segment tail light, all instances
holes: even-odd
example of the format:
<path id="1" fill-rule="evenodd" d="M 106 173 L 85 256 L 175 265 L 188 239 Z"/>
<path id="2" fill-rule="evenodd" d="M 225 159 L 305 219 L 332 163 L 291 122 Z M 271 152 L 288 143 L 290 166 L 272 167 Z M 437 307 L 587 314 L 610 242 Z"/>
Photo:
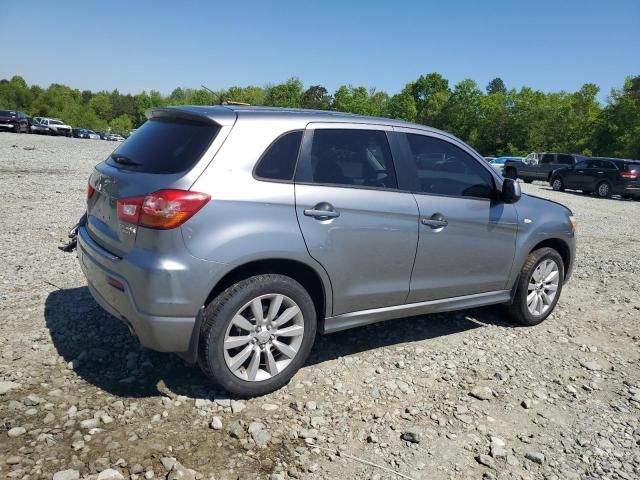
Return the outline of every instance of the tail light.
<path id="1" fill-rule="evenodd" d="M 619 171 L 619 175 L 621 178 L 628 179 L 637 179 L 638 177 L 638 173 L 635 171 Z"/>
<path id="2" fill-rule="evenodd" d="M 87 187 L 87 200 L 91 199 L 95 192 L 94 186 L 93 188 L 91 184 L 88 184 Z"/>
<path id="3" fill-rule="evenodd" d="M 120 220 L 153 229 L 173 229 L 183 224 L 203 207 L 211 199 L 208 194 L 190 191 L 165 189 L 154 192 L 147 195 L 125 198 L 117 201 L 117 215 Z"/>

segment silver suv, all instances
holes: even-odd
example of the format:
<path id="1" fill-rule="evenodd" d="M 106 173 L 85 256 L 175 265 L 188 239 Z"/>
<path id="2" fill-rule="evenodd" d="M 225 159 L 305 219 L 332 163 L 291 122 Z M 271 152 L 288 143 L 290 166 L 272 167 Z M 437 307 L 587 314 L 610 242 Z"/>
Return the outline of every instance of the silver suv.
<path id="1" fill-rule="evenodd" d="M 575 224 L 570 211 L 560 204 L 521 194 L 518 182 L 498 176 L 477 152 L 453 136 L 428 127 L 392 120 L 329 112 L 249 107 L 158 107 L 147 112 L 148 121 L 96 168 L 89 179 L 87 216 L 78 231 L 79 261 L 97 303 L 127 324 L 145 348 L 175 353 L 201 366 L 207 376 L 229 391 L 242 396 L 260 395 L 284 386 L 305 362 L 317 332 L 329 333 L 390 319 L 503 303 L 511 317 L 529 326 L 540 323 L 553 311 L 573 265 L 575 249 Z"/>

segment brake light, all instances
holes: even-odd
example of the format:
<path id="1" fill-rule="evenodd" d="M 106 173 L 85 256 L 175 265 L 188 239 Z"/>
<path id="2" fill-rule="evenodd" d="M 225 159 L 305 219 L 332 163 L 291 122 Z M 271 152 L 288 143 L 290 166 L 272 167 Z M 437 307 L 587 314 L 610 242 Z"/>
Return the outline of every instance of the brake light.
<path id="1" fill-rule="evenodd" d="M 147 195 L 117 200 L 117 214 L 119 219 L 127 222 L 154 229 L 173 229 L 183 224 L 205 205 L 210 199 L 209 194 L 180 190 L 167 190 L 155 191 Z"/>
<path id="2" fill-rule="evenodd" d="M 95 191 L 94 186 L 93 188 L 91 184 L 88 184 L 87 187 L 87 199 L 91 199 Z"/>
<path id="3" fill-rule="evenodd" d="M 621 178 L 630 179 L 637 179 L 638 177 L 638 175 L 636 171 L 619 171 L 619 175 Z"/>

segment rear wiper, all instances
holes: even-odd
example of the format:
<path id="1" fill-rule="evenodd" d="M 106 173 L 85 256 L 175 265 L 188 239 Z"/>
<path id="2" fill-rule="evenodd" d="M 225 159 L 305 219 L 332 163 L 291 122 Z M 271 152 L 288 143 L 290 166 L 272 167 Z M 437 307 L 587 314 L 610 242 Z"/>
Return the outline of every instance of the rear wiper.
<path id="1" fill-rule="evenodd" d="M 110 156 L 116 163 L 124 165 L 137 166 L 143 165 L 142 164 L 126 156 L 120 154 L 112 153 Z"/>

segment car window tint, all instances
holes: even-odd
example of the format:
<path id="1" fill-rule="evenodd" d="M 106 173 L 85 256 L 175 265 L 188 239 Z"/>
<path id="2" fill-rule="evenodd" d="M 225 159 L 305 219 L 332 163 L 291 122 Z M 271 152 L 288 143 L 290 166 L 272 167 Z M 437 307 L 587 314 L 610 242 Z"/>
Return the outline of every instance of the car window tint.
<path id="1" fill-rule="evenodd" d="M 268 179 L 281 180 L 291 180 L 294 172 L 303 132 L 301 131 L 292 131 L 282 135 L 273 142 L 267 149 L 262 156 L 256 168 L 255 173 L 257 177 Z"/>
<path id="2" fill-rule="evenodd" d="M 554 163 L 555 157 L 553 154 L 543 154 L 540 160 L 540 164 L 545 164 Z"/>
<path id="3" fill-rule="evenodd" d="M 555 161 L 559 164 L 563 164 L 570 165 L 574 163 L 574 159 L 572 155 L 562 154 L 558 154 L 557 157 L 557 161 Z"/>
<path id="4" fill-rule="evenodd" d="M 588 166 L 588 162 L 584 161 L 582 161 L 575 165 L 575 168 L 578 169 L 582 169 L 589 168 Z"/>
<path id="5" fill-rule="evenodd" d="M 146 122 L 125 142 L 120 145 L 111 155 L 107 163 L 120 169 L 155 174 L 168 174 L 184 172 L 192 168 L 204 153 L 218 134 L 220 127 L 214 124 L 176 118 L 158 119 L 154 118 Z"/>
<path id="6" fill-rule="evenodd" d="M 413 159 L 416 165 L 418 175 L 420 191 L 425 193 L 456 196 L 490 198 L 493 191 L 493 180 L 491 174 L 485 169 L 470 155 L 460 148 L 446 141 L 427 136 L 414 134 L 407 134 L 407 138 Z"/>
<path id="7" fill-rule="evenodd" d="M 385 131 L 375 130 L 344 129 L 315 129 L 311 150 L 311 181 L 315 183 L 368 187 L 389 188 L 397 188 L 397 182 L 391 153 Z"/>

